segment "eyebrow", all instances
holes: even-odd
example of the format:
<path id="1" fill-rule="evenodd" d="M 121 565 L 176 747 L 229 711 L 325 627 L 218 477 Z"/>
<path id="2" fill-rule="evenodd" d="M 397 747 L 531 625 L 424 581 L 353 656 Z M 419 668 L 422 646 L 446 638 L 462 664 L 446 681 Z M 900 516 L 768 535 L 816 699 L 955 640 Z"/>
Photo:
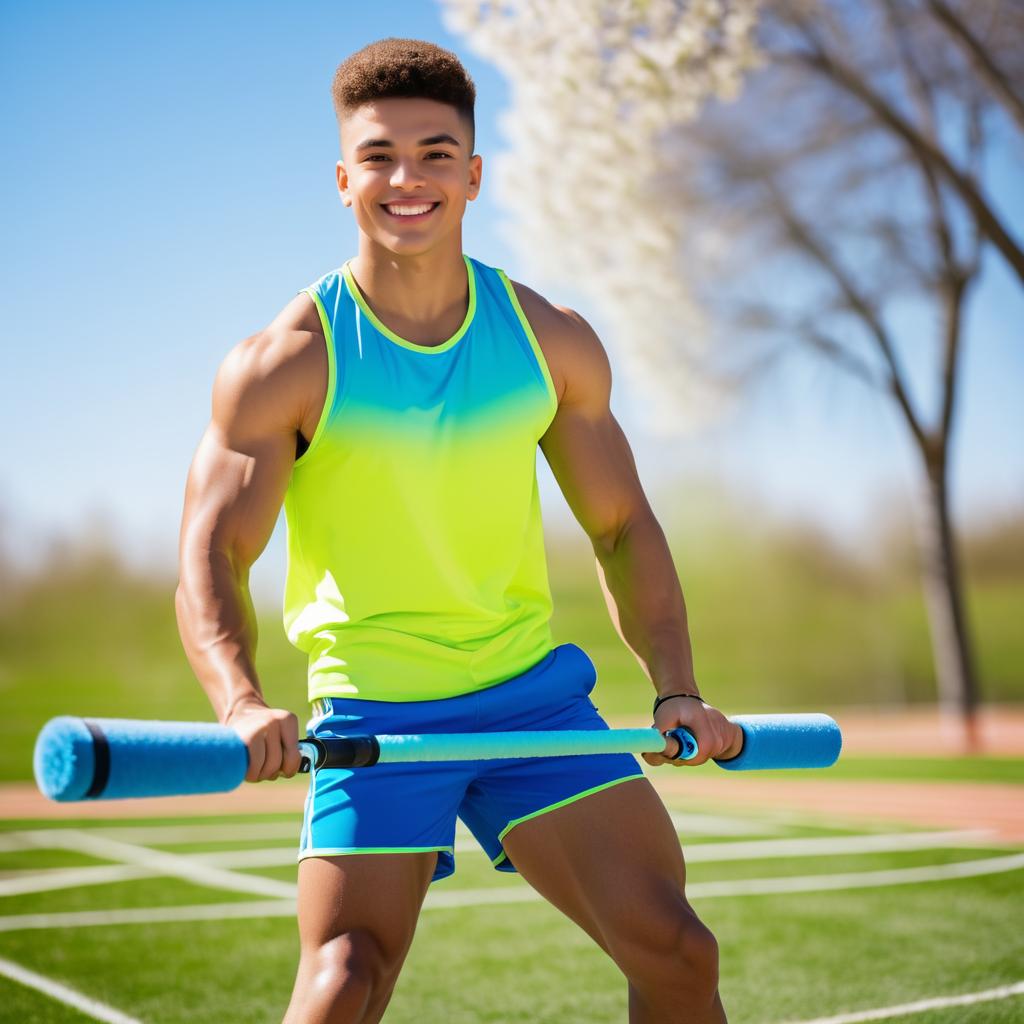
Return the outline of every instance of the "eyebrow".
<path id="1" fill-rule="evenodd" d="M 440 144 L 448 144 L 456 147 L 460 145 L 457 139 L 446 133 L 442 133 L 420 140 L 417 145 L 421 147 Z M 370 148 L 394 148 L 394 143 L 386 139 L 369 139 L 361 142 L 354 148 L 357 153 Z"/>

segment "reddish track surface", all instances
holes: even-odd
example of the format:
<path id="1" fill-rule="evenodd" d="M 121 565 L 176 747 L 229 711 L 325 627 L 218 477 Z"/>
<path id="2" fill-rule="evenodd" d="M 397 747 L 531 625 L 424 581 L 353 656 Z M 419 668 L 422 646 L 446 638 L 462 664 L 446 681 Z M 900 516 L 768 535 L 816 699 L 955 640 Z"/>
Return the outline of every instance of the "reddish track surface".
<path id="1" fill-rule="evenodd" d="M 959 721 L 946 719 L 934 710 L 926 709 L 881 711 L 873 710 L 840 710 L 832 713 L 843 730 L 843 745 L 845 754 L 946 757 L 962 752 L 963 734 Z M 988 756 L 1024 757 L 1024 708 L 1009 706 L 989 706 L 980 711 L 977 717 L 977 730 L 981 753 Z"/>
<path id="2" fill-rule="evenodd" d="M 944 828 L 990 828 L 1006 842 L 1024 843 L 1024 786 L 992 783 L 938 782 L 882 782 L 791 778 L 783 780 L 758 778 L 756 774 L 686 777 L 686 768 L 648 769 L 650 779 L 665 797 L 691 797 L 696 807 L 789 811 L 837 821 L 890 825 L 894 822 Z M 230 794 L 57 804 L 44 798 L 31 782 L 0 786 L 0 818 L 134 818 L 302 812 L 308 780 L 304 777 L 246 786 Z M 960 740 L 956 729 L 932 711 L 891 712 L 833 712 L 843 729 L 845 755 L 954 756 Z M 990 755 L 1024 757 L 1024 709 L 987 709 L 978 719 L 983 751 Z M 650 725 L 646 722 L 615 720 L 615 726 Z"/>

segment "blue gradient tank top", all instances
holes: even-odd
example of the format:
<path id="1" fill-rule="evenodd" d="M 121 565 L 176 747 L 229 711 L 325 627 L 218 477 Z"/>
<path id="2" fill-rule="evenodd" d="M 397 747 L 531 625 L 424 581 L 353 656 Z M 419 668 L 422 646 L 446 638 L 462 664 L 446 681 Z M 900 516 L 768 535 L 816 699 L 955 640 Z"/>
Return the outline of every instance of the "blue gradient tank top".
<path id="1" fill-rule="evenodd" d="M 396 701 L 444 698 L 487 687 L 528 669 L 554 646 L 548 620 L 552 612 L 536 472 L 537 445 L 557 410 L 557 396 L 541 350 L 505 273 L 464 255 L 470 300 L 464 322 L 452 337 L 436 347 L 413 344 L 390 331 L 371 311 L 346 264 L 303 289 L 317 304 L 328 352 L 329 374 L 325 406 L 308 449 L 297 459 L 285 497 L 288 561 L 283 622 L 290 642 L 308 655 L 309 698 L 343 696 Z"/>

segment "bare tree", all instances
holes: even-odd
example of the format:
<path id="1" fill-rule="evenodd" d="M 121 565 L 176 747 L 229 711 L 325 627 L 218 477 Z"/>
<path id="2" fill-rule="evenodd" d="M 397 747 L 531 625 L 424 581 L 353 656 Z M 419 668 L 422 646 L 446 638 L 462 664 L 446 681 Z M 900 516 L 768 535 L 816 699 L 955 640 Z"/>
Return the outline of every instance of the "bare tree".
<path id="1" fill-rule="evenodd" d="M 977 749 L 975 718 L 979 695 L 950 506 L 949 467 L 964 341 L 964 310 L 989 244 L 1024 282 L 1024 254 L 986 181 L 986 158 L 995 144 L 1019 145 L 1024 125 L 1024 11 L 1020 4 L 931 0 L 865 0 L 861 2 L 774 0 L 763 7 L 758 40 L 770 61 L 748 79 L 740 102 L 708 108 L 697 124 L 681 128 L 667 144 L 700 148 L 688 161 L 694 172 L 663 183 L 667 193 L 703 208 L 705 217 L 729 241 L 711 272 L 691 277 L 715 319 L 747 344 L 719 347 L 730 361 L 714 369 L 743 379 L 797 346 L 809 347 L 840 369 L 891 397 L 912 438 L 923 470 L 922 570 L 942 708 L 961 716 L 967 748 Z M 932 328 L 910 331 L 896 322 L 909 303 L 931 311 Z M 792 261 L 814 286 L 779 287 Z M 931 359 L 931 379 L 922 379 L 920 366 Z"/>

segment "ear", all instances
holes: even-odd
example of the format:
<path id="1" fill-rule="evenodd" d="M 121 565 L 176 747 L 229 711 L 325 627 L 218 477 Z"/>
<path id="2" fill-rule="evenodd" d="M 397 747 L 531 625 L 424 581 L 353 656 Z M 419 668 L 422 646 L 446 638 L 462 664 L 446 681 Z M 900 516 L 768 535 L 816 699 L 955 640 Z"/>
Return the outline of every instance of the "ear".
<path id="1" fill-rule="evenodd" d="M 336 177 L 338 190 L 344 206 L 351 206 L 352 202 L 349 192 L 349 183 L 346 169 L 343 160 L 338 160 L 336 167 Z"/>
<path id="2" fill-rule="evenodd" d="M 469 178 L 467 192 L 467 198 L 470 200 L 475 200 L 479 194 L 481 185 L 482 175 L 482 158 L 479 154 L 475 154 L 470 158 L 469 165 Z"/>

